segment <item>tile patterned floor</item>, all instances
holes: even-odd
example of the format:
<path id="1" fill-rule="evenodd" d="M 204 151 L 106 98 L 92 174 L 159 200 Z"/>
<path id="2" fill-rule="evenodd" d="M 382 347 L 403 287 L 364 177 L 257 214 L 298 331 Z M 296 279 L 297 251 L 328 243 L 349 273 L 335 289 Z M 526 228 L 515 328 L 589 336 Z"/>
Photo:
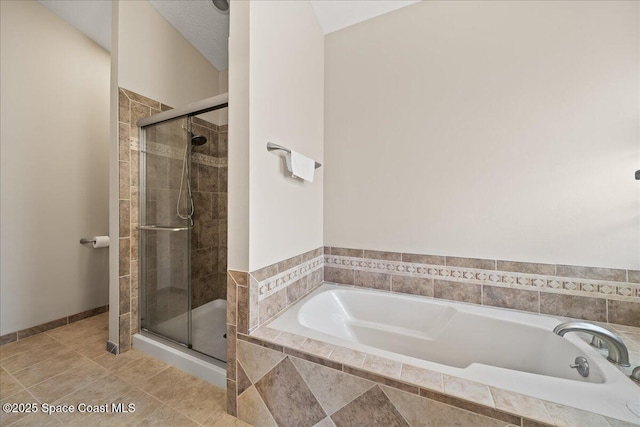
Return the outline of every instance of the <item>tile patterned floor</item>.
<path id="1" fill-rule="evenodd" d="M 51 415 L 41 413 L 6 413 L 0 409 L 0 425 L 5 426 L 160 426 L 249 426 L 225 412 L 227 392 L 135 350 L 131 350 L 117 357 L 105 351 L 108 313 L 93 317 L 0 347 L 0 403 L 36 403 L 40 410 L 43 404 L 58 405 L 102 405 L 116 403 L 135 404 L 135 413 L 58 413 Z"/>

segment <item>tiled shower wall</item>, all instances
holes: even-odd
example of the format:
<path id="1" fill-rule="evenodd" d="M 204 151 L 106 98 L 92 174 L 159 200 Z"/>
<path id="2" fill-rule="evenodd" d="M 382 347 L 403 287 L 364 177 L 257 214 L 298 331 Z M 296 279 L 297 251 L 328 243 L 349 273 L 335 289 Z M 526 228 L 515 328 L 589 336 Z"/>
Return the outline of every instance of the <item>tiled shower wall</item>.
<path id="1" fill-rule="evenodd" d="M 208 143 L 193 149 L 191 183 L 195 211 L 194 216 L 194 227 L 191 233 L 191 270 L 192 284 L 191 303 L 194 308 L 218 298 L 226 299 L 227 157 L 227 125 L 219 126 L 197 118 L 192 118 L 192 133 L 206 135 Z M 139 185 L 138 176 L 139 156 L 137 120 L 172 108 L 163 104 L 123 88 L 119 88 L 119 190 L 120 234 L 119 285 L 120 289 L 119 320 L 120 326 L 119 352 L 127 351 L 131 345 L 131 336 L 138 331 L 139 283 L 138 271 L 139 265 L 138 254 Z M 147 189 L 150 202 L 149 208 L 158 219 L 171 220 L 180 184 L 179 180 L 184 152 L 184 132 L 177 122 L 175 128 L 176 140 L 156 140 L 149 138 L 147 164 L 154 172 L 148 175 Z M 153 274 L 158 268 L 155 255 L 157 247 L 169 247 L 172 242 L 149 233 L 147 245 L 149 273 L 149 291 L 155 304 L 149 306 L 156 313 L 154 321 L 161 321 L 185 312 L 187 305 L 187 284 L 176 279 L 183 274 L 165 274 L 173 277 L 169 286 L 159 287 L 152 277 L 160 277 Z M 180 256 L 184 246 L 177 242 L 177 251 L 170 251 L 172 259 Z"/>

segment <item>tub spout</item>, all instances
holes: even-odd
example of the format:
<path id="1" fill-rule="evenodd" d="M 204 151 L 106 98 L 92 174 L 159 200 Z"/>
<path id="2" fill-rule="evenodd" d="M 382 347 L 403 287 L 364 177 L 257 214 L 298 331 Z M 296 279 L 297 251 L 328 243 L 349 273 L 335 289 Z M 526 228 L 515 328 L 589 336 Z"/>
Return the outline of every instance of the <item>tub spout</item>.
<path id="1" fill-rule="evenodd" d="M 628 351 L 625 345 L 620 338 L 610 331 L 602 327 L 586 322 L 567 322 L 559 325 L 554 328 L 553 332 L 561 337 L 570 332 L 581 332 L 590 334 L 604 341 L 608 349 L 608 355 L 607 359 L 611 362 L 621 366 L 630 367 Z"/>

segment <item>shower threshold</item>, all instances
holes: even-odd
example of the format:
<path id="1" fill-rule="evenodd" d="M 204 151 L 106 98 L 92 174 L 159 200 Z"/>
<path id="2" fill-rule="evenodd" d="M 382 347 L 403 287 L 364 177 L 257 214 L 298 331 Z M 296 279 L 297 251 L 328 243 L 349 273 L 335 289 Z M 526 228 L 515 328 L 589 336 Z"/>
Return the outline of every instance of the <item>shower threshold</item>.
<path id="1" fill-rule="evenodd" d="M 143 330 L 133 336 L 133 347 L 138 350 L 223 389 L 226 389 L 226 363 L 221 360 L 226 360 L 226 341 L 225 337 L 226 319 L 226 300 L 216 300 L 192 310 L 192 349 L 154 333 Z M 158 333 L 169 333 L 184 323 L 185 319 L 180 319 L 184 314 L 159 324 Z"/>
<path id="2" fill-rule="evenodd" d="M 221 361 L 226 362 L 226 300 L 218 299 L 202 305 L 192 310 L 191 314 L 192 320 L 191 348 Z M 187 323 L 187 312 L 156 325 L 156 333 L 162 336 L 180 336 L 182 331 Z"/>

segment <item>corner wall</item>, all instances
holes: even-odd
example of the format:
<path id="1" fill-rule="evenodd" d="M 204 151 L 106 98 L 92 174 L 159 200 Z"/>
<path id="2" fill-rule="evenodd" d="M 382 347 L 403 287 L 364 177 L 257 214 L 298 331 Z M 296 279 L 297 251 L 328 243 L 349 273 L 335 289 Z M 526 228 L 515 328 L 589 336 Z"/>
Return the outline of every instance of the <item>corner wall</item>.
<path id="1" fill-rule="evenodd" d="M 17 339 L 66 323 L 71 316 L 98 308 L 104 312 L 108 303 L 108 249 L 95 249 L 79 243 L 80 238 L 108 233 L 109 72 L 109 53 L 37 2 L 1 1 L 1 10 L 1 152 L 1 278 L 0 336 L 18 331 Z"/>
<path id="2" fill-rule="evenodd" d="M 249 270 L 255 270 L 322 246 L 323 211 L 323 168 L 317 169 L 313 183 L 291 178 L 284 168 L 281 155 L 266 150 L 266 144 L 270 141 L 297 151 L 322 163 L 323 155 L 324 36 L 310 3 L 306 1 L 297 2 L 261 1 L 250 3 L 250 116 L 250 153 L 249 157 L 250 171 Z"/>
<path id="3" fill-rule="evenodd" d="M 639 36 L 638 2 L 422 2 L 330 34 L 326 38 L 325 166 L 324 245 L 331 246 L 478 258 L 630 269 L 640 269 L 640 183 L 632 178 L 640 157 Z"/>

